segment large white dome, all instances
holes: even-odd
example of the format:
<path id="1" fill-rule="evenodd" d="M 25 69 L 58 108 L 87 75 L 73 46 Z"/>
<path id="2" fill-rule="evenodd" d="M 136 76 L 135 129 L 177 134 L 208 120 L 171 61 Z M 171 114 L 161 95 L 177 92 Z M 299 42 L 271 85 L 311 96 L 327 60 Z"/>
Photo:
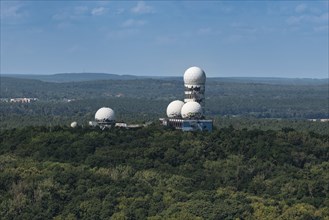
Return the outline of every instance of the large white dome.
<path id="1" fill-rule="evenodd" d="M 181 110 L 181 114 L 182 118 L 186 119 L 187 118 L 201 118 L 203 114 L 203 113 L 201 105 L 198 102 L 192 101 L 184 104 Z"/>
<path id="2" fill-rule="evenodd" d="M 115 120 L 115 115 L 114 111 L 110 108 L 106 107 L 104 107 L 100 108 L 96 113 L 95 116 L 95 120 L 98 122 L 114 122 Z"/>
<path id="3" fill-rule="evenodd" d="M 205 84 L 206 78 L 205 72 L 200 68 L 195 66 L 187 69 L 184 74 L 184 83 L 190 85 L 196 85 Z"/>
<path id="4" fill-rule="evenodd" d="M 169 118 L 180 117 L 181 115 L 181 110 L 184 104 L 184 102 L 179 100 L 174 100 L 176 101 L 173 101 L 168 105 L 167 110 L 167 115 Z"/>

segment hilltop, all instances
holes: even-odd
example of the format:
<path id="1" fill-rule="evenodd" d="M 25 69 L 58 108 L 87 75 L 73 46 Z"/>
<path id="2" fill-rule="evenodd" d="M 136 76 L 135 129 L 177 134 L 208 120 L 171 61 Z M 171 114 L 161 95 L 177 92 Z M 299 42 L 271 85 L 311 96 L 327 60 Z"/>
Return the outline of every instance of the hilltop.
<path id="1" fill-rule="evenodd" d="M 180 81 L 182 80 L 181 76 L 148 76 L 126 75 L 122 75 L 106 73 L 59 73 L 57 74 L 51 74 L 47 75 L 37 74 L 1 74 L 1 77 L 17 78 L 22 79 L 33 79 L 42 81 L 47 82 L 59 82 L 57 83 L 70 82 L 92 81 L 101 80 L 126 80 L 149 79 L 172 80 L 176 80 Z M 216 81 L 238 83 L 253 83 L 274 84 L 307 85 L 311 84 L 315 85 L 320 84 L 324 84 L 328 83 L 328 78 L 321 79 L 307 78 L 290 78 L 268 77 L 208 77 L 206 81 Z"/>

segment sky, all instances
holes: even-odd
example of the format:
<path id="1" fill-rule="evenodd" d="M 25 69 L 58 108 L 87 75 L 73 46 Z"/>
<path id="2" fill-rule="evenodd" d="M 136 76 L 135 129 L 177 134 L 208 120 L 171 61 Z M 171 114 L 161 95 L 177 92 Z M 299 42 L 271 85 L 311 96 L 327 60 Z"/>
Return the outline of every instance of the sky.
<path id="1" fill-rule="evenodd" d="M 90 72 L 152 76 L 181 76 L 189 66 L 199 66 L 211 77 L 273 77 L 306 78 L 328 78 L 328 1 L 183 1 L 48 1 L 15 1 L 1 0 L 0 73 L 5 74 L 44 74 Z"/>

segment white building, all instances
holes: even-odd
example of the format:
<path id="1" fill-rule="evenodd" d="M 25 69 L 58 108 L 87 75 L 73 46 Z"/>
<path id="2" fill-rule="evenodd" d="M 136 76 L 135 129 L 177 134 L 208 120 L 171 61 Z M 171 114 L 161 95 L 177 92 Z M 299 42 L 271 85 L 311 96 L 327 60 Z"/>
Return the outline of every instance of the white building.
<path id="1" fill-rule="evenodd" d="M 213 125 L 213 120 L 204 120 L 205 94 L 205 87 L 206 77 L 205 73 L 201 68 L 197 67 L 190 67 L 185 71 L 184 76 L 184 85 L 185 89 L 184 92 L 185 96 L 184 101 L 177 100 L 173 101 L 168 105 L 166 113 L 167 113 L 167 118 L 161 118 L 159 119 L 162 125 L 166 126 L 171 127 L 185 131 L 194 131 L 198 130 L 205 131 L 212 131 Z"/>

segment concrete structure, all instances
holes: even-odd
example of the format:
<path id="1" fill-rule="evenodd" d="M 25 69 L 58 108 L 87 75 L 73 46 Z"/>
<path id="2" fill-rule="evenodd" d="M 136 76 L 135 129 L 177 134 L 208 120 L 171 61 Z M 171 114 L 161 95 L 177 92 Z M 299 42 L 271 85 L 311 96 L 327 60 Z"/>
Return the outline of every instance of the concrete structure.
<path id="1" fill-rule="evenodd" d="M 203 110 L 201 106 L 198 102 L 192 101 L 191 101 L 184 104 L 181 110 L 181 114 L 182 118 L 187 119 L 202 119 L 203 117 Z"/>
<path id="2" fill-rule="evenodd" d="M 179 100 L 176 100 L 172 102 L 168 105 L 167 110 L 166 112 L 168 117 L 170 118 L 174 118 L 181 117 L 181 110 L 185 103 L 184 102 Z"/>
<path id="3" fill-rule="evenodd" d="M 95 117 L 95 121 L 89 121 L 88 124 L 91 127 L 98 127 L 102 129 L 103 130 L 106 128 L 112 128 L 117 127 L 115 128 L 133 129 L 137 129 L 148 126 L 148 125 L 152 123 L 138 124 L 129 124 L 122 122 L 120 122 L 116 123 L 115 112 L 110 108 L 106 107 L 102 107 L 96 112 Z"/>
<path id="4" fill-rule="evenodd" d="M 184 85 L 185 89 L 184 92 L 185 97 L 183 102 L 179 100 L 176 100 L 170 103 L 167 108 L 167 118 L 161 118 L 159 119 L 162 125 L 169 127 L 171 127 L 185 131 L 207 131 L 211 132 L 213 127 L 213 120 L 205 120 L 204 112 L 205 102 L 205 87 L 206 77 L 205 73 L 201 68 L 197 67 L 191 67 L 186 70 L 184 74 Z"/>
<path id="5" fill-rule="evenodd" d="M 205 91 L 205 87 L 206 77 L 205 73 L 201 68 L 197 67 L 194 66 L 187 69 L 184 74 L 184 85 L 185 89 L 184 90 L 185 96 L 184 101 L 185 103 L 193 101 L 198 102 L 202 107 L 203 112 L 204 112 L 205 102 L 205 94 L 204 96 Z"/>
<path id="6" fill-rule="evenodd" d="M 206 131 L 211 132 L 213 129 L 213 121 L 211 120 L 206 120 L 202 119 L 198 120 L 192 119 L 184 119 L 164 118 L 160 118 L 159 120 L 163 126 L 170 127 L 184 131 Z"/>
<path id="7" fill-rule="evenodd" d="M 106 107 L 102 107 L 96 112 L 95 116 L 95 120 L 100 127 L 103 128 L 107 127 L 111 127 L 115 125 L 115 112 L 110 108 Z"/>
<path id="8" fill-rule="evenodd" d="M 184 120 L 182 124 L 182 130 L 185 131 L 196 131 L 194 130 L 206 131 L 211 132 L 213 128 L 213 121 L 211 120 Z"/>

